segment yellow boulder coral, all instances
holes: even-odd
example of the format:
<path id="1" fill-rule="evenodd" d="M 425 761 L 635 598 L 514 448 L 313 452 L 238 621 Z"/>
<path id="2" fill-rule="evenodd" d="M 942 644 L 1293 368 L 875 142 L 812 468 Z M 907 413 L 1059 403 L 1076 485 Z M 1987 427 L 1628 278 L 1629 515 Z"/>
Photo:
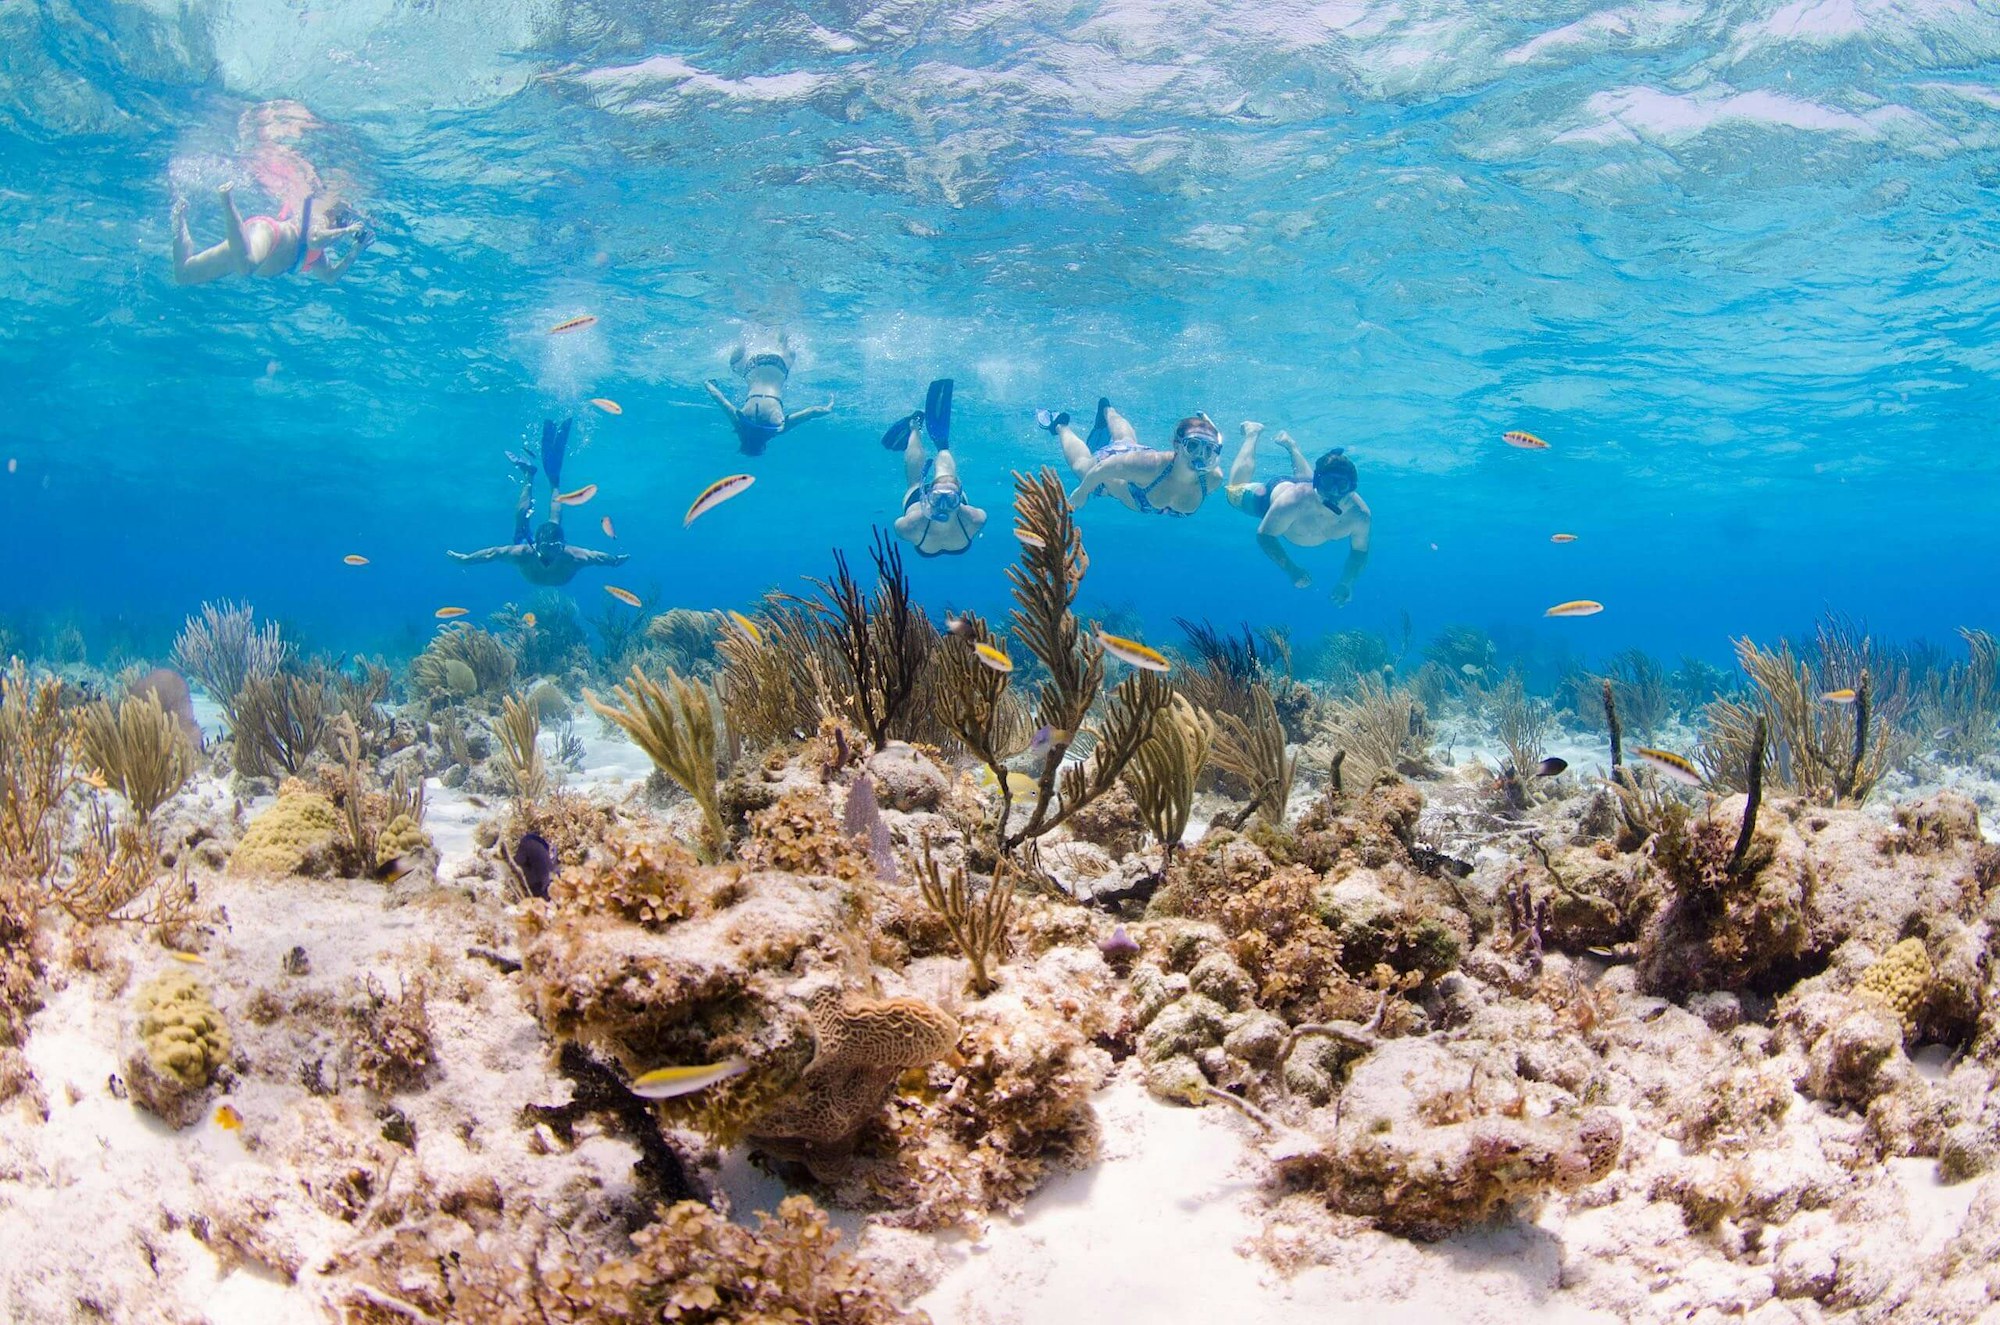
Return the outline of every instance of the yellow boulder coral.
<path id="1" fill-rule="evenodd" d="M 1911 938 L 1899 942 L 1866 970 L 1856 991 L 1863 997 L 1879 1002 L 1895 1013 L 1901 1021 L 1906 1034 L 1913 1030 L 1934 979 L 1934 971 L 1922 940 Z"/>
<path id="2" fill-rule="evenodd" d="M 232 1046 L 228 1030 L 205 988 L 187 972 L 167 971 L 141 987 L 137 995 L 139 1046 L 127 1061 L 127 1084 L 134 1100 L 177 1128 L 186 1126 L 202 1114 L 200 1095 L 227 1059 Z"/>
<path id="3" fill-rule="evenodd" d="M 339 815 L 329 798 L 287 782 L 277 802 L 252 819 L 229 862 L 228 871 L 237 875 L 323 872 L 325 862 L 339 832 Z"/>
<path id="4" fill-rule="evenodd" d="M 384 827 L 377 841 L 377 866 L 384 865 L 400 856 L 431 849 L 433 845 L 431 838 L 416 821 L 406 814 L 399 814 Z"/>

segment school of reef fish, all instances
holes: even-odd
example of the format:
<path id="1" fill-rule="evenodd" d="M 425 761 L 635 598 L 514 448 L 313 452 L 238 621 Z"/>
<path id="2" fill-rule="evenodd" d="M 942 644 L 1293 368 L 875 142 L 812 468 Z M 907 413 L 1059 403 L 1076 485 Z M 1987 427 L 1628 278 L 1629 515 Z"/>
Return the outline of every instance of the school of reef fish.
<path id="1" fill-rule="evenodd" d="M 306 1312 L 341 1321 L 912 1321 L 938 1270 L 920 1247 L 1021 1214 L 1052 1176 L 1097 1165 L 1107 1140 L 1093 1098 L 1114 1078 L 1141 1083 L 1158 1108 L 1214 1110 L 1239 1137 L 1265 1222 L 1243 1250 L 1289 1276 L 1379 1239 L 1426 1247 L 1517 1225 L 1562 1243 L 1562 1299 L 1613 1319 L 1979 1321 L 2000 1301 L 2000 848 L 1986 838 L 2000 784 L 2000 641 L 1971 629 L 1954 649 L 1891 645 L 1834 616 L 1803 640 L 1737 641 L 1737 670 L 1626 653 L 1538 692 L 1478 629 L 1296 640 L 1274 631 L 1080 617 L 1084 542 L 1054 474 L 1017 479 L 1018 554 L 1005 621 L 915 603 L 895 542 L 743 610 L 606 611 L 589 630 L 573 598 L 550 590 L 474 624 L 455 606 L 414 659 L 311 659 L 245 605 L 201 604 L 165 656 L 92 655 L 74 628 L 9 622 L 0 695 L 0 1232 L 0 1317 L 196 1321 L 218 1273 L 248 1266 Z M 729 1220 L 728 1167 L 747 1157 L 792 1193 L 754 1226 Z M 1915 1218 L 1916 1192 L 1970 1193 L 1942 1233 Z M 606 751 L 641 751 L 650 775 L 604 775 Z M 749 484 L 737 475 L 704 492 L 687 518 Z M 857 1214 L 861 1236 L 837 1237 L 825 1210 Z"/>

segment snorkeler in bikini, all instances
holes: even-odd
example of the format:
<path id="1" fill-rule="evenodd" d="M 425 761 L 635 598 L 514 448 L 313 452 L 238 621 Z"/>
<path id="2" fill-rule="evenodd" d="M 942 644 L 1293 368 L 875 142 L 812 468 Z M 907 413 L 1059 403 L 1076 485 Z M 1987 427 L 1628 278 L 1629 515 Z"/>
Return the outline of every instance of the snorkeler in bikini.
<path id="1" fill-rule="evenodd" d="M 749 390 L 741 407 L 733 403 L 713 379 L 703 384 L 718 406 L 729 416 L 737 434 L 741 453 L 754 456 L 763 454 L 770 440 L 802 423 L 827 415 L 833 410 L 833 401 L 787 413 L 780 398 L 793 361 L 785 333 L 780 332 L 773 338 L 746 336 L 731 354 L 731 369 L 745 378 Z"/>
<path id="2" fill-rule="evenodd" d="M 267 215 L 240 216 L 233 198 L 233 184 L 225 184 L 218 189 L 224 213 L 225 241 L 196 253 L 188 225 L 186 199 L 177 197 L 173 211 L 173 253 L 175 282 L 184 285 L 204 284 L 231 275 L 274 277 L 305 271 L 330 284 L 338 281 L 357 257 L 373 240 L 373 234 L 350 205 L 340 201 L 324 201 L 308 193 L 295 212 L 288 203 L 275 218 Z M 337 260 L 328 255 L 326 247 L 343 239 L 353 242 Z"/>
<path id="3" fill-rule="evenodd" d="M 1159 450 L 1141 447 L 1131 426 L 1104 397 L 1098 403 L 1096 419 L 1088 439 L 1079 436 L 1070 425 L 1070 415 L 1037 411 L 1037 424 L 1060 440 L 1066 457 L 1079 482 L 1068 500 L 1077 509 L 1100 491 L 1136 512 L 1181 517 L 1192 515 L 1211 492 L 1222 487 L 1219 464 L 1220 438 L 1214 424 L 1203 413 L 1183 419 L 1176 428 L 1171 450 Z"/>
<path id="4" fill-rule="evenodd" d="M 882 438 L 883 447 L 903 453 L 907 488 L 901 516 L 893 523 L 897 534 L 912 544 L 919 556 L 930 557 L 964 552 L 986 523 L 987 512 L 968 503 L 956 471 L 955 455 L 949 450 L 952 389 L 952 379 L 937 379 L 929 385 L 925 407 L 892 424 Z M 926 436 L 936 448 L 934 456 L 928 453 L 924 444 Z"/>
<path id="5" fill-rule="evenodd" d="M 556 587 L 567 583 L 585 566 L 618 566 L 629 559 L 628 554 L 614 554 L 571 547 L 565 543 L 562 526 L 564 506 L 559 498 L 562 466 L 572 422 L 566 419 L 559 428 L 553 421 L 544 421 L 540 456 L 541 466 L 550 487 L 551 518 L 536 529 L 532 521 L 535 468 L 532 457 L 510 454 L 510 459 L 523 478 L 516 510 L 513 543 L 469 553 L 447 552 L 452 559 L 465 564 L 504 561 L 514 565 L 531 584 Z"/>
<path id="6" fill-rule="evenodd" d="M 1258 546 L 1290 577 L 1295 588 L 1307 588 L 1312 582 L 1310 574 L 1291 559 L 1283 543 L 1310 548 L 1345 538 L 1350 547 L 1339 582 L 1330 595 L 1336 605 L 1345 605 L 1368 560 L 1372 513 L 1357 491 L 1358 471 L 1339 447 L 1310 462 L 1290 436 L 1282 430 L 1275 439 L 1289 451 L 1293 470 L 1288 478 L 1267 483 L 1255 481 L 1256 448 L 1264 425 L 1247 421 L 1242 424 L 1243 441 L 1233 463 L 1225 494 L 1230 506 L 1260 520 L 1257 533 Z"/>

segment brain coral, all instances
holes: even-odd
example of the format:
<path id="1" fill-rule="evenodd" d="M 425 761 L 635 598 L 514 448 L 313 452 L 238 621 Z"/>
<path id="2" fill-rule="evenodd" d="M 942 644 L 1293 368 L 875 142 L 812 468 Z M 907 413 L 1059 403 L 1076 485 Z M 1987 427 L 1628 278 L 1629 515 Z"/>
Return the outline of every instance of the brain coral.
<path id="1" fill-rule="evenodd" d="M 230 1054 L 231 1043 L 227 1028 L 204 988 L 189 973 L 169 970 L 142 986 L 137 995 L 139 1045 L 127 1061 L 127 1083 L 134 1100 L 177 1128 L 184 1127 L 201 1116 L 201 1093 Z"/>
<path id="2" fill-rule="evenodd" d="M 323 874 L 331 865 L 331 851 L 339 830 L 339 815 L 329 798 L 288 782 L 275 803 L 251 820 L 227 867 L 232 874 Z"/>

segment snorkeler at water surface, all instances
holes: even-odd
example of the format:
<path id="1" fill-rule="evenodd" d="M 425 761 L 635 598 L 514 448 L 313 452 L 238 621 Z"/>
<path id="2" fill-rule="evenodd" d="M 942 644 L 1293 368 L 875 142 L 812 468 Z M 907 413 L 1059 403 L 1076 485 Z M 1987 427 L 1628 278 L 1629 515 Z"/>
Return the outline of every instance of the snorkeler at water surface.
<path id="1" fill-rule="evenodd" d="M 1221 486 L 1219 432 L 1205 414 L 1184 418 L 1176 428 L 1170 451 L 1141 447 L 1131 426 L 1105 398 L 1100 398 L 1089 438 L 1080 437 L 1070 425 L 1070 415 L 1037 411 L 1037 424 L 1061 441 L 1065 456 L 1080 481 L 1068 497 L 1072 507 L 1080 508 L 1099 490 L 1131 509 L 1141 513 L 1183 517 L 1194 514 L 1209 494 Z"/>
<path id="2" fill-rule="evenodd" d="M 255 215 L 244 219 L 236 209 L 231 183 L 217 189 L 224 212 L 225 241 L 196 252 L 188 224 L 186 199 L 177 197 L 173 210 L 173 253 L 175 281 L 184 285 L 204 284 L 233 274 L 269 278 L 305 271 L 330 284 L 338 281 L 361 252 L 373 242 L 373 235 L 349 204 L 306 194 L 295 213 L 288 203 L 277 216 Z M 325 246 L 350 237 L 352 244 L 338 260 L 328 256 Z"/>
<path id="3" fill-rule="evenodd" d="M 903 452 L 907 488 L 901 516 L 894 523 L 897 534 L 912 544 L 920 556 L 930 557 L 964 552 L 986 523 L 987 512 L 968 503 L 957 475 L 955 457 L 949 448 L 952 387 L 952 379 L 937 379 L 929 385 L 925 407 L 891 425 L 881 440 L 884 448 Z M 927 436 L 936 447 L 935 456 L 928 454 L 923 442 Z"/>
<path id="4" fill-rule="evenodd" d="M 532 583 L 545 586 L 565 585 L 585 566 L 618 566 L 629 559 L 628 554 L 614 554 L 571 547 L 564 540 L 562 524 L 564 506 L 560 499 L 561 472 L 572 420 L 565 420 L 559 428 L 553 421 L 544 420 L 540 456 L 541 466 L 550 486 L 551 518 L 536 528 L 533 524 L 533 494 L 535 467 L 532 457 L 510 454 L 510 459 L 523 478 L 517 505 L 512 543 L 470 553 L 448 552 L 448 556 L 461 563 L 510 562 Z"/>
<path id="5" fill-rule="evenodd" d="M 1338 447 L 1310 463 L 1289 434 L 1281 431 L 1275 439 L 1290 452 L 1292 476 L 1267 483 L 1255 481 L 1256 448 L 1264 425 L 1247 421 L 1242 424 L 1243 440 L 1231 468 L 1226 497 L 1232 507 L 1258 519 L 1257 544 L 1290 578 L 1297 589 L 1311 586 L 1311 574 L 1291 559 L 1284 546 L 1286 540 L 1300 547 L 1314 547 L 1346 537 L 1350 549 L 1339 581 L 1331 595 L 1335 605 L 1345 605 L 1368 560 L 1372 513 L 1357 491 L 1359 471 Z"/>
<path id="6" fill-rule="evenodd" d="M 745 378 L 749 390 L 741 406 L 734 404 L 713 379 L 703 383 L 716 404 L 729 416 L 737 434 L 741 454 L 762 455 L 771 439 L 800 424 L 827 415 L 833 410 L 833 402 L 787 412 L 780 398 L 793 362 L 786 334 L 781 331 L 774 337 L 746 335 L 731 354 L 731 369 Z"/>

